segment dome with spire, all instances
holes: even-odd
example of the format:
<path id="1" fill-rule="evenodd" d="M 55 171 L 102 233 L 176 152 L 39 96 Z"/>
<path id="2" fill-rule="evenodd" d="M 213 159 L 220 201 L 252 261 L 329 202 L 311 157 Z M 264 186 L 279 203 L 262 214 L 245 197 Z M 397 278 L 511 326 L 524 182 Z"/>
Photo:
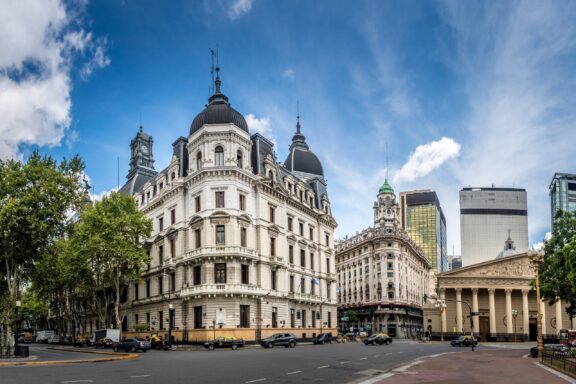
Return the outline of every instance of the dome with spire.
<path id="1" fill-rule="evenodd" d="M 394 194 L 394 190 L 393 190 L 386 177 L 384 184 L 380 187 L 379 191 L 379 195 L 381 193 L 387 193 Z"/>
<path id="2" fill-rule="evenodd" d="M 190 136 L 199 130 L 206 124 L 225 124 L 232 123 L 247 133 L 249 133 L 248 126 L 244 117 L 229 104 L 228 97 L 221 93 L 221 81 L 219 77 L 219 67 L 216 68 L 215 93 L 209 98 L 207 107 L 195 117 L 191 125 Z"/>
<path id="3" fill-rule="evenodd" d="M 514 242 L 511 238 L 510 234 L 511 230 L 508 230 L 508 237 L 505 243 L 504 249 L 497 255 L 496 259 L 499 259 L 504 257 L 511 256 L 518 254 L 518 253 L 515 246 L 514 247 Z"/>
<path id="4" fill-rule="evenodd" d="M 306 140 L 305 136 L 301 133 L 301 128 L 299 118 L 301 117 L 297 116 L 296 132 L 292 139 L 292 143 L 289 149 L 289 153 L 283 165 L 291 172 L 295 171 L 315 175 L 324 176 L 323 172 L 323 168 L 319 159 L 309 148 L 305 140 Z"/>

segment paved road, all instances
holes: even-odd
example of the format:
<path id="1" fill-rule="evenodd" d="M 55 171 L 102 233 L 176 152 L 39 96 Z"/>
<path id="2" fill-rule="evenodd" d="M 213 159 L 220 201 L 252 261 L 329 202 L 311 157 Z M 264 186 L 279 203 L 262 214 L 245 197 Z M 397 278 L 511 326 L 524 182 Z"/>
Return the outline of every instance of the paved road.
<path id="1" fill-rule="evenodd" d="M 169 351 L 150 351 L 141 355 L 138 359 L 125 361 L 59 366 L 21 367 L 0 367 L 1 384 L 33 383 L 123 383 L 138 384 L 161 383 L 171 384 L 186 383 L 264 383 L 299 383 L 303 382 L 348 383 L 365 379 L 397 367 L 418 357 L 445 352 L 452 352 L 456 350 L 445 344 L 422 344 L 410 342 L 395 342 L 387 346 L 365 346 L 360 343 L 335 344 L 319 346 L 309 345 L 300 345 L 293 349 L 281 348 L 268 349 L 248 348 L 236 351 L 226 350 L 185 352 Z"/>

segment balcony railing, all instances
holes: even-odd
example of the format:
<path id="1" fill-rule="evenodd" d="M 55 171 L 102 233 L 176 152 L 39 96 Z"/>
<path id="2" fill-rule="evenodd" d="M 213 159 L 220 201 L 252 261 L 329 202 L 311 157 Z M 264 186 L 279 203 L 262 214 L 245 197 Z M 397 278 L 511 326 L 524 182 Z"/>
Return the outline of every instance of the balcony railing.
<path id="1" fill-rule="evenodd" d="M 189 260 L 194 259 L 199 257 L 212 256 L 241 256 L 253 258 L 257 258 L 257 251 L 244 247 L 240 246 L 211 246 L 207 247 L 203 247 L 187 252 L 183 260 Z"/>
<path id="2" fill-rule="evenodd" d="M 283 293 L 266 289 L 248 284 L 203 284 L 201 285 L 194 285 L 182 288 L 180 292 L 181 297 L 201 295 L 220 295 L 225 294 L 240 295 L 244 294 L 249 295 L 266 296 L 281 297 Z"/>

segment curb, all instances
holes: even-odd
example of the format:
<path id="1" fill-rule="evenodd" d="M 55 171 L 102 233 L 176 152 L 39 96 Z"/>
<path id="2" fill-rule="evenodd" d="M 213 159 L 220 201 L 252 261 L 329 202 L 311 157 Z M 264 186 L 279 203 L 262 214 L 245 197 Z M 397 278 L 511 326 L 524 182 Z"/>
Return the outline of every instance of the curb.
<path id="1" fill-rule="evenodd" d="M 119 353 L 107 352 L 85 351 L 81 351 L 69 349 L 49 348 L 49 349 L 61 351 L 85 353 L 90 354 L 110 355 L 107 357 L 88 359 L 66 360 L 33 361 L 9 362 L 0 362 L 0 367 L 13 366 L 38 366 L 59 365 L 83 363 L 94 363 L 112 361 L 124 361 L 138 358 L 140 354 L 132 353 Z"/>

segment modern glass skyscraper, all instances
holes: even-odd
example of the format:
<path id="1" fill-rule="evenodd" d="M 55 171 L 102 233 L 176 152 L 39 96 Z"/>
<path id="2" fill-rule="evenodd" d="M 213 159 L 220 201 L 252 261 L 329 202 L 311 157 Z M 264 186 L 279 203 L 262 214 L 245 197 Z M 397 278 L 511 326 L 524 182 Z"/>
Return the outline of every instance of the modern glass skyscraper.
<path id="1" fill-rule="evenodd" d="M 448 270 L 446 225 L 446 220 L 435 192 L 428 190 L 417 190 L 417 191 L 400 192 L 401 225 L 422 250 L 430 262 L 433 268 L 437 272 L 443 272 Z"/>
<path id="2" fill-rule="evenodd" d="M 557 210 L 562 210 L 572 212 L 576 212 L 576 174 L 559 173 L 555 173 L 549 187 L 551 203 L 551 213 L 552 227 L 554 224 L 554 217 Z"/>

